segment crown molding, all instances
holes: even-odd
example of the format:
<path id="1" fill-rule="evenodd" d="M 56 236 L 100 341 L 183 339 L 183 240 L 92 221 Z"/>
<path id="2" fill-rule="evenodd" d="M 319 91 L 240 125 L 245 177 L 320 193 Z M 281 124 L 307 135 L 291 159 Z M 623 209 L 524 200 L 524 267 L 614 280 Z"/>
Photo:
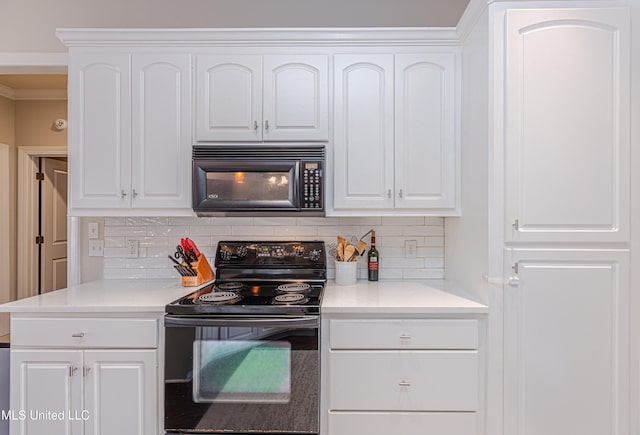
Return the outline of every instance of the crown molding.
<path id="1" fill-rule="evenodd" d="M 30 52 L 20 53 L 6 53 L 0 53 L 0 73 L 7 74 L 66 74 L 68 69 L 68 53 L 34 53 Z"/>
<path id="2" fill-rule="evenodd" d="M 492 0 L 470 0 L 468 5 L 458 23 L 456 27 L 456 32 L 461 43 L 464 42 L 473 29 L 476 24 L 488 7 Z"/>
<path id="3" fill-rule="evenodd" d="M 455 28 L 445 27 L 441 28 L 286 28 L 184 29 L 167 28 L 169 29 L 57 29 L 56 36 L 68 47 L 84 47 L 159 46 L 189 47 L 242 46 L 361 46 L 374 45 L 378 46 L 393 45 L 447 45 L 458 44 L 459 40 Z"/>
<path id="4" fill-rule="evenodd" d="M 65 101 L 68 99 L 67 94 L 67 90 L 63 89 L 15 89 L 4 85 L 0 85 L 0 96 L 16 101 Z"/>

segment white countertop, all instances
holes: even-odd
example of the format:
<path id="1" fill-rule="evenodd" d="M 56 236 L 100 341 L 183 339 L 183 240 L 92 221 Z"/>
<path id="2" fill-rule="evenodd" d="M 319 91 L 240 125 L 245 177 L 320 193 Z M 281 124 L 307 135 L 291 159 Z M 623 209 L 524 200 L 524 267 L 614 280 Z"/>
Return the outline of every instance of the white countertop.
<path id="1" fill-rule="evenodd" d="M 0 305 L 0 312 L 164 312 L 165 305 L 195 290 L 200 287 L 182 287 L 180 279 L 142 279 L 140 280 L 104 280 L 94 281 Z"/>
<path id="2" fill-rule="evenodd" d="M 444 281 L 381 281 L 377 282 L 359 281 L 354 285 L 340 286 L 329 280 L 323 298 L 321 313 L 327 314 L 480 314 L 489 312 L 487 306 L 446 291 L 449 285 Z M 77 312 L 164 312 L 165 305 L 181 297 L 194 291 L 200 287 L 182 287 L 179 279 L 143 279 L 139 280 L 99 280 L 0 305 L 0 312 Z"/>
<path id="3" fill-rule="evenodd" d="M 359 281 L 354 285 L 343 286 L 330 282 L 325 289 L 321 310 L 322 314 L 447 314 L 483 314 L 488 313 L 489 307 L 482 304 L 446 291 L 450 285 L 445 281 L 381 281 L 375 282 Z"/>

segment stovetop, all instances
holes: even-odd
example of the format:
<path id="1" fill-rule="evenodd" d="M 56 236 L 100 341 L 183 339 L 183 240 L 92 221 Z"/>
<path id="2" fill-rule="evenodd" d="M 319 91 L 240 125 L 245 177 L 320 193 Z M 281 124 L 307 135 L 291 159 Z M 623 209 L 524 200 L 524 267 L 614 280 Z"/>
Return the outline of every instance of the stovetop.
<path id="1" fill-rule="evenodd" d="M 318 315 L 326 280 L 326 256 L 323 242 L 246 242 L 219 242 L 216 254 L 217 276 L 216 281 L 166 306 L 166 314 L 186 316 L 197 315 Z"/>

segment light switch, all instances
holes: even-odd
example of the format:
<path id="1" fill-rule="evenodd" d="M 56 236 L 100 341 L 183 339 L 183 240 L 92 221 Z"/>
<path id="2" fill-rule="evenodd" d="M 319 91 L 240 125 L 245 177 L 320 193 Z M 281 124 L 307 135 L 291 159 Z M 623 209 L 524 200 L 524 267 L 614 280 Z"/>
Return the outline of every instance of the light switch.
<path id="1" fill-rule="evenodd" d="M 103 257 L 104 255 L 104 241 L 102 240 L 89 240 L 89 249 L 88 256 L 91 257 Z"/>
<path id="2" fill-rule="evenodd" d="M 98 239 L 99 237 L 99 223 L 97 222 L 89 222 L 88 225 L 88 239 Z"/>

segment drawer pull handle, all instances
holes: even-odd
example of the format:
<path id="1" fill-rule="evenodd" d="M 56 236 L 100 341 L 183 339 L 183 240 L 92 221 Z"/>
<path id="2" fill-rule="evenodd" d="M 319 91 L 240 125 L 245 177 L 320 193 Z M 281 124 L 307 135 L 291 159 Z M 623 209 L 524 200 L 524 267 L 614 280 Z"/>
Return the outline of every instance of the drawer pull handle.
<path id="1" fill-rule="evenodd" d="M 401 334 L 400 337 L 400 339 L 405 340 L 407 340 L 411 339 L 411 336 L 407 334 Z"/>
<path id="2" fill-rule="evenodd" d="M 83 333 L 85 332 L 80 332 L 76 333 L 73 333 L 72 336 L 74 338 L 83 338 L 85 334 Z"/>
<path id="3" fill-rule="evenodd" d="M 399 382 L 399 386 L 402 387 L 410 387 L 411 385 L 411 383 L 407 381 L 403 380 Z"/>

